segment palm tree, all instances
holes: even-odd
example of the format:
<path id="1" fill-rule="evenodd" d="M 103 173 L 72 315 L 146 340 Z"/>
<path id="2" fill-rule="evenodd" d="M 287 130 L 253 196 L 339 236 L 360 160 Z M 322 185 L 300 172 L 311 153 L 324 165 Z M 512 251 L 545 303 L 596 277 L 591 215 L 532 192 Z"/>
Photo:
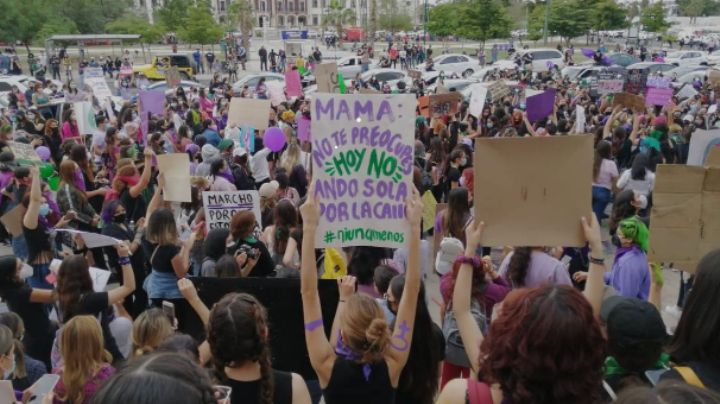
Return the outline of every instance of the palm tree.
<path id="1" fill-rule="evenodd" d="M 344 1 L 338 0 L 331 0 L 323 21 L 323 26 L 334 25 L 338 36 L 338 41 L 342 44 L 342 34 L 343 30 L 342 26 L 346 24 L 350 24 L 354 22 L 356 17 L 354 10 L 344 7 Z"/>

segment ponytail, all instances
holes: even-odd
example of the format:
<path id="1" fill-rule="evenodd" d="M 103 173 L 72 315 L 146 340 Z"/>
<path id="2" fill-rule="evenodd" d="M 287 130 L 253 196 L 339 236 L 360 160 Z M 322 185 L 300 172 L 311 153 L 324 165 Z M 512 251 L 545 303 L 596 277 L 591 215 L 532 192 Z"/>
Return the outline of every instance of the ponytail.
<path id="1" fill-rule="evenodd" d="M 531 247 L 516 247 L 510 260 L 508 267 L 508 278 L 511 282 L 514 288 L 523 287 L 525 284 L 525 279 L 531 258 Z"/>

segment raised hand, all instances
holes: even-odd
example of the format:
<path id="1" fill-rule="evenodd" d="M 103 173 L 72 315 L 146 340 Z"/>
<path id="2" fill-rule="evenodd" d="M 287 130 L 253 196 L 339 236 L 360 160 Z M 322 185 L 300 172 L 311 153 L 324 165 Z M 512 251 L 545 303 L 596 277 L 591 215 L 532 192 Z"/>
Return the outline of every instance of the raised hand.
<path id="1" fill-rule="evenodd" d="M 306 228 L 316 228 L 319 222 L 320 208 L 319 199 L 315 191 L 316 187 L 316 181 L 312 181 L 309 188 L 306 201 L 299 209 L 303 219 L 303 226 Z"/>

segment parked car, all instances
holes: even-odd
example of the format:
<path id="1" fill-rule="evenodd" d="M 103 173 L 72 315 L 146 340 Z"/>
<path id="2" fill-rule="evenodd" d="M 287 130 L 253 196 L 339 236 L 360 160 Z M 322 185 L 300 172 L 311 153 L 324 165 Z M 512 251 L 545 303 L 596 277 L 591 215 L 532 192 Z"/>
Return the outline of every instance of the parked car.
<path id="1" fill-rule="evenodd" d="M 695 50 L 686 50 L 684 51 L 676 51 L 668 53 L 664 58 L 666 63 L 670 63 L 679 66 L 679 65 L 696 64 L 708 64 L 707 52 L 703 51 Z"/>
<path id="2" fill-rule="evenodd" d="M 673 80 L 680 78 L 689 73 L 696 71 L 704 71 L 708 70 L 708 65 L 682 65 L 672 69 L 665 72 L 664 71 L 664 75 L 673 78 Z"/>
<path id="3" fill-rule="evenodd" d="M 597 80 L 600 74 L 609 73 L 616 77 L 623 78 L 627 76 L 627 70 L 620 66 L 592 66 L 585 69 L 581 72 L 575 77 L 574 81 L 579 82 L 584 80 L 588 85 L 592 86 Z"/>
<path id="4" fill-rule="evenodd" d="M 720 63 L 720 49 L 716 50 L 709 54 L 708 53 L 707 62 L 710 65 L 715 65 Z"/>
<path id="5" fill-rule="evenodd" d="M 405 71 L 398 69 L 383 68 L 381 69 L 373 69 L 361 74 L 360 79 L 363 81 L 369 81 L 373 76 L 381 83 L 387 83 L 393 89 L 397 89 L 397 82 L 403 81 L 406 83 L 406 87 L 409 88 L 412 86 L 412 79 Z"/>
<path id="6" fill-rule="evenodd" d="M 647 69 L 649 72 L 649 74 L 655 74 L 668 71 L 677 67 L 676 65 L 668 63 L 648 62 L 640 62 L 627 66 L 627 70 L 643 69 Z"/>
<path id="7" fill-rule="evenodd" d="M 358 56 L 349 56 L 341 58 L 337 62 L 338 72 L 343 74 L 343 77 L 354 78 L 358 73 L 362 72 L 362 58 Z M 376 68 L 376 64 L 370 59 L 368 69 L 372 69 Z"/>
<path id="8" fill-rule="evenodd" d="M 677 80 L 673 81 L 672 86 L 677 89 L 682 88 L 686 84 L 692 84 L 695 79 L 699 79 L 703 82 L 706 78 L 710 69 L 705 70 L 700 70 L 691 72 L 684 75 L 678 78 Z"/>
<path id="9" fill-rule="evenodd" d="M 164 91 L 168 95 L 174 93 L 174 89 L 168 87 L 167 81 L 162 81 L 160 82 L 156 82 L 147 87 L 147 90 L 155 90 Z M 179 85 L 187 92 L 193 88 L 205 88 L 207 87 L 197 82 L 191 81 L 182 80 Z"/>
<path id="10" fill-rule="evenodd" d="M 473 84 L 477 83 L 477 81 L 469 79 L 446 79 L 443 83 L 443 87 L 448 90 L 453 90 L 461 92 L 468 87 Z M 428 86 L 427 90 L 432 93 L 436 90 L 438 83 L 436 80 L 433 84 Z"/>
<path id="11" fill-rule="evenodd" d="M 478 61 L 469 57 L 469 56 L 461 54 L 445 54 L 433 59 L 433 69 L 437 71 L 444 71 L 446 74 L 453 73 L 467 77 L 471 75 L 480 68 Z M 427 68 L 426 62 L 418 66 L 418 70 L 426 72 Z"/>
<path id="12" fill-rule="evenodd" d="M 516 52 L 519 57 L 529 53 L 532 57 L 532 66 L 534 71 L 547 71 L 547 62 L 551 62 L 561 70 L 565 65 L 563 59 L 563 55 L 559 50 L 548 48 L 539 48 L 535 49 L 521 49 Z"/>
<path id="13" fill-rule="evenodd" d="M 241 93 L 244 86 L 246 85 L 253 89 L 257 85 L 261 78 L 265 78 L 265 82 L 272 81 L 280 81 L 284 82 L 284 75 L 276 73 L 265 72 L 263 73 L 253 74 L 249 74 L 243 77 L 232 85 L 233 92 L 237 94 Z"/>
<path id="14" fill-rule="evenodd" d="M 187 54 L 167 54 L 155 56 L 150 64 L 138 65 L 133 66 L 133 74 L 136 75 L 142 73 L 150 80 L 165 80 L 165 74 L 166 70 L 173 66 L 177 67 L 180 76 L 182 80 L 189 80 L 195 75 L 194 64 L 191 60 L 191 55 Z"/>

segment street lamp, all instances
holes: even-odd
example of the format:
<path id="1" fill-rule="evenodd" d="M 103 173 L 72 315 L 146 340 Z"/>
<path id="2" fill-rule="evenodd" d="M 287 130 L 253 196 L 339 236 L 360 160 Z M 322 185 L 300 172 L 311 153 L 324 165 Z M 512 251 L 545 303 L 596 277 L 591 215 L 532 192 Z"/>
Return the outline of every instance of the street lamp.
<path id="1" fill-rule="evenodd" d="M 551 0 L 547 0 L 546 3 L 544 13 L 544 22 L 543 35 L 543 39 L 544 45 L 547 45 L 548 41 L 548 17 L 550 5 Z"/>

